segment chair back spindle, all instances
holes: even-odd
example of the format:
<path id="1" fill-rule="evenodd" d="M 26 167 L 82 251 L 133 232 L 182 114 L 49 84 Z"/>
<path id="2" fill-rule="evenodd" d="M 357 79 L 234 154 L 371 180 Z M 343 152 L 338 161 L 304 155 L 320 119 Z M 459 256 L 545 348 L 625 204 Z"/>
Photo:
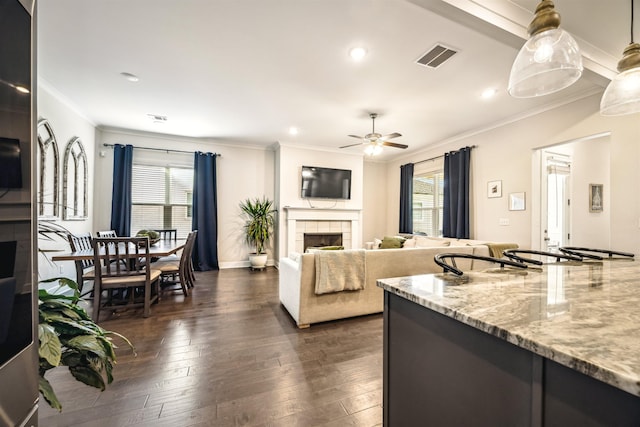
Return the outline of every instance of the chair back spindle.
<path id="1" fill-rule="evenodd" d="M 94 280 L 94 259 L 86 259 L 84 260 L 79 260 L 75 261 L 76 275 L 76 281 L 78 285 L 81 296 L 84 296 L 83 290 L 84 282 Z M 92 250 L 92 237 L 90 233 L 76 235 L 70 234 L 67 235 L 70 246 L 71 252 L 85 251 Z"/>

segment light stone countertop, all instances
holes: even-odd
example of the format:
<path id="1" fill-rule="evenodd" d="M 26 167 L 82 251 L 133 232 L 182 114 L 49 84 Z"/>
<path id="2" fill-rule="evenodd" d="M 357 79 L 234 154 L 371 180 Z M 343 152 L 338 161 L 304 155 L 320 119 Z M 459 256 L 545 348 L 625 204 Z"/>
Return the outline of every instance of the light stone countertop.
<path id="1" fill-rule="evenodd" d="M 640 397 L 640 263 L 632 260 L 605 260 L 571 264 L 549 264 L 520 271 L 495 269 L 469 272 L 460 278 L 449 273 L 413 276 L 378 280 L 377 285 L 387 291 L 488 333 L 537 354 Z"/>

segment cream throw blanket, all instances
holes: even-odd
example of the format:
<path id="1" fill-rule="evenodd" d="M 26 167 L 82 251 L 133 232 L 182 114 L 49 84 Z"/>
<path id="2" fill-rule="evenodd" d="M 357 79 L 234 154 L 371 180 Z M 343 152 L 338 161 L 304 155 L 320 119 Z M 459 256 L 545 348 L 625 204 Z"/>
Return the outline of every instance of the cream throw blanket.
<path id="1" fill-rule="evenodd" d="M 365 279 L 365 250 L 317 250 L 315 254 L 316 281 L 315 292 L 317 295 L 348 290 L 360 290 L 364 289 Z"/>
<path id="2" fill-rule="evenodd" d="M 490 256 L 496 258 L 502 258 L 504 250 L 513 249 L 517 249 L 519 245 L 512 243 L 486 243 L 489 249 Z"/>

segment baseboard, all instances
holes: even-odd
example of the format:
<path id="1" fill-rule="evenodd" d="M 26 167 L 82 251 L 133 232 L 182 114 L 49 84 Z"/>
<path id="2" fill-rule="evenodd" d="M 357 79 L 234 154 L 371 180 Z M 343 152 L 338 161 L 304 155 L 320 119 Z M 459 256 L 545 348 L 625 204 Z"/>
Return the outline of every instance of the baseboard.
<path id="1" fill-rule="evenodd" d="M 247 268 L 250 267 L 250 263 L 248 259 L 244 261 L 240 261 L 222 262 L 219 263 L 219 268 L 222 269 L 243 268 Z M 269 259 L 267 262 L 267 266 L 275 266 L 275 263 L 273 259 Z"/>

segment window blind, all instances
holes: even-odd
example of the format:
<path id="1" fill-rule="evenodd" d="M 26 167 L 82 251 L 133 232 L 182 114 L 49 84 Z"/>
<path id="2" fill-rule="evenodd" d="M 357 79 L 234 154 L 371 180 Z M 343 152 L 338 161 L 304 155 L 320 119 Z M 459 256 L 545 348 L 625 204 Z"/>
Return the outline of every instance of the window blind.
<path id="1" fill-rule="evenodd" d="M 185 238 L 191 230 L 191 207 L 193 183 L 193 169 L 182 167 L 134 164 L 132 170 L 132 207 L 131 230 L 133 234 L 142 229 L 178 229 L 178 238 Z"/>

